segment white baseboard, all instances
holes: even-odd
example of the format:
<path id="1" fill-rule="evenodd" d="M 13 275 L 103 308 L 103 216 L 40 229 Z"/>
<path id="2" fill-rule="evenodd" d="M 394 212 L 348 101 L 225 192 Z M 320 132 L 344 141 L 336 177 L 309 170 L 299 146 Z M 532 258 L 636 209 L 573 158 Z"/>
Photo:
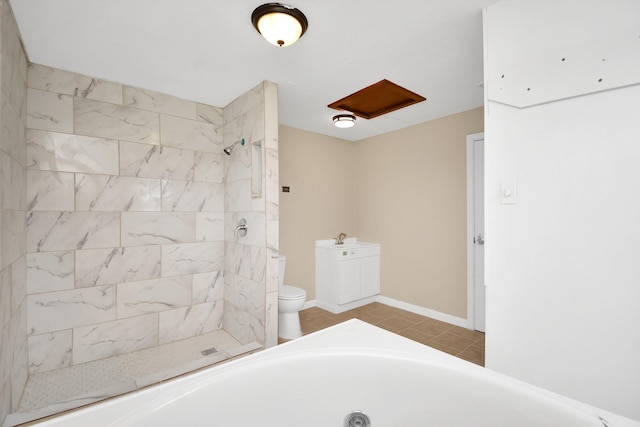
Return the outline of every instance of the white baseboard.
<path id="1" fill-rule="evenodd" d="M 301 310 L 303 310 L 311 308 L 316 307 L 316 300 L 315 299 L 313 300 L 307 301 L 306 300 Z"/>
<path id="2" fill-rule="evenodd" d="M 462 318 L 415 305 L 380 295 L 376 299 L 377 302 L 425 316 L 464 328 L 468 328 L 467 319 Z"/>
<path id="3" fill-rule="evenodd" d="M 440 312 L 401 301 L 380 295 L 378 295 L 375 300 L 380 303 L 428 317 L 468 329 L 468 323 L 466 319 Z M 318 306 L 315 299 L 314 300 L 306 301 L 302 308 L 302 310 Z"/>

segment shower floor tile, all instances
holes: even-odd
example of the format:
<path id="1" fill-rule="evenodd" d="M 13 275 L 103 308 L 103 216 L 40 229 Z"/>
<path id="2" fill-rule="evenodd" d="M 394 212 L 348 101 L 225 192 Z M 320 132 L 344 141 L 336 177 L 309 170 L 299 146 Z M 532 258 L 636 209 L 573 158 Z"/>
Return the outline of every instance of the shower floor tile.
<path id="1" fill-rule="evenodd" d="M 315 307 L 300 311 L 300 318 L 303 335 L 355 318 L 440 350 L 484 367 L 485 350 L 484 346 L 485 334 L 481 332 L 469 330 L 461 327 L 376 302 L 364 306 L 338 314 L 334 314 L 321 308 Z M 280 343 L 286 341 L 280 339 Z"/>
<path id="2" fill-rule="evenodd" d="M 242 352 L 255 350 L 262 347 L 255 343 L 244 346 L 224 331 L 220 330 L 214 332 L 148 349 L 48 372 L 30 375 L 17 413 L 28 413 L 43 408 L 58 408 L 73 407 L 126 392 L 228 359 Z M 211 349 L 217 350 L 208 355 L 203 355 L 201 351 Z"/>

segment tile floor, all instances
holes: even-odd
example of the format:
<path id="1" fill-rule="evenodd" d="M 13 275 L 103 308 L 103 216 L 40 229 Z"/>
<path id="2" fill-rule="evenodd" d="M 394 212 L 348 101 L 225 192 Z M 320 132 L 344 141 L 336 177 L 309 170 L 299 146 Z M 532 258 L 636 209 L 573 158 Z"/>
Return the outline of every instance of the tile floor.
<path id="1" fill-rule="evenodd" d="M 474 331 L 379 303 L 375 302 L 340 314 L 334 314 L 316 307 L 300 311 L 300 318 L 303 335 L 311 333 L 350 319 L 356 318 L 421 343 L 482 366 L 484 366 L 485 336 L 482 332 Z"/>

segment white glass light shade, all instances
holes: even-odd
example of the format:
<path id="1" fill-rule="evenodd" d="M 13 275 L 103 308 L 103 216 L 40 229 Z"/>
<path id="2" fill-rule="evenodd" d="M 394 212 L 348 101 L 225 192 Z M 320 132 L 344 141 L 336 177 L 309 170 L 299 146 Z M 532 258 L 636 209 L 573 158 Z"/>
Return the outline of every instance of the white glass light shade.
<path id="1" fill-rule="evenodd" d="M 260 33 L 268 42 L 274 45 L 285 47 L 294 44 L 300 37 L 302 33 L 302 27 L 299 21 L 292 16 L 284 13 L 275 12 L 264 15 L 260 18 L 257 25 Z"/>
<path id="2" fill-rule="evenodd" d="M 335 126 L 339 128 L 348 128 L 354 126 L 356 118 L 354 115 L 348 114 L 341 114 L 333 117 L 333 121 Z"/>

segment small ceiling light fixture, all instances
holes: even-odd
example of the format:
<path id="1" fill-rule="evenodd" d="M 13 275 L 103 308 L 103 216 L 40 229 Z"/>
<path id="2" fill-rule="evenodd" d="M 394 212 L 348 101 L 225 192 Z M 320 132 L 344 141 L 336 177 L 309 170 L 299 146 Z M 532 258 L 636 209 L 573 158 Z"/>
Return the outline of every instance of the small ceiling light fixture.
<path id="1" fill-rule="evenodd" d="M 277 46 L 285 47 L 293 44 L 306 32 L 308 25 L 307 19 L 301 11 L 291 6 L 278 3 L 267 3 L 256 8 L 253 12 L 251 18 L 253 25 L 260 34 L 270 43 Z"/>
<path id="2" fill-rule="evenodd" d="M 333 117 L 333 121 L 335 126 L 339 128 L 348 128 L 354 126 L 356 118 L 355 115 L 351 114 L 340 114 Z"/>

